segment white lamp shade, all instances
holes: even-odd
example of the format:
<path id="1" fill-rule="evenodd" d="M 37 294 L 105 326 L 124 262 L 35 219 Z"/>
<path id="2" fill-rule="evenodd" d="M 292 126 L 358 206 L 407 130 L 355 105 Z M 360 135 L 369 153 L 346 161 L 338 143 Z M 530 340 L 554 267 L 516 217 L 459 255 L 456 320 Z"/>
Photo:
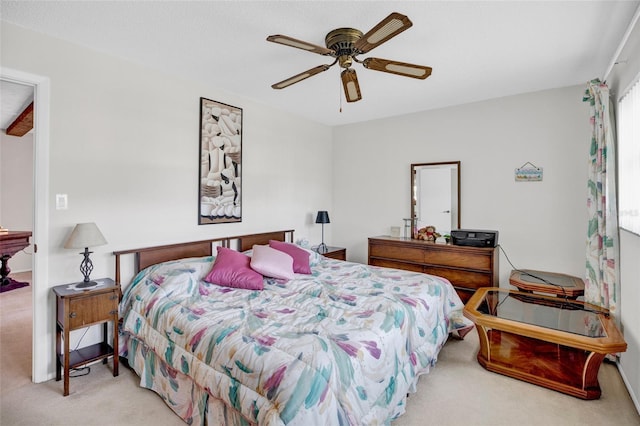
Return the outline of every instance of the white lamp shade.
<path id="1" fill-rule="evenodd" d="M 98 246 L 107 244 L 106 240 L 95 223 L 81 223 L 76 225 L 72 232 L 67 239 L 64 245 L 64 248 L 72 249 L 73 248 L 84 248 Z"/>

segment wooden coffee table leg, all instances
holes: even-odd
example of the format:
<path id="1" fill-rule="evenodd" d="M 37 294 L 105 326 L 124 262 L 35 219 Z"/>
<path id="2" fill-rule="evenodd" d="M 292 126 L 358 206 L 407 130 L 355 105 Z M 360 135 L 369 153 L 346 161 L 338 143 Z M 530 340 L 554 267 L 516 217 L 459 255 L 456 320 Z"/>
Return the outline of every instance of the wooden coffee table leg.
<path id="1" fill-rule="evenodd" d="M 586 395 L 585 399 L 596 399 L 600 397 L 601 391 L 598 381 L 598 372 L 602 362 L 604 360 L 605 354 L 591 352 L 587 358 L 583 370 L 583 379 L 582 388 Z"/>
<path id="2" fill-rule="evenodd" d="M 490 360 L 490 344 L 486 329 L 482 326 L 476 324 L 477 333 L 478 333 L 480 348 L 477 357 L 479 363 L 486 368 L 487 362 L 491 361 Z"/>

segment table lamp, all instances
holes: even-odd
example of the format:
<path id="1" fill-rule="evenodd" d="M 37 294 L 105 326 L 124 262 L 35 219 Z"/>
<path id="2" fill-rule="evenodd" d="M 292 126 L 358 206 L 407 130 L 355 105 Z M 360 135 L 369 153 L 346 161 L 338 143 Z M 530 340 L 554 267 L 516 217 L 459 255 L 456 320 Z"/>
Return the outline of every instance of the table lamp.
<path id="1" fill-rule="evenodd" d="M 322 224 L 322 242 L 318 247 L 317 249 L 318 253 L 325 253 L 328 251 L 327 247 L 324 242 L 324 224 L 326 223 L 330 223 L 330 221 L 329 216 L 327 211 L 318 211 L 315 223 L 318 223 Z"/>
<path id="2" fill-rule="evenodd" d="M 75 227 L 64 244 L 64 248 L 84 248 L 84 252 L 80 252 L 84 257 L 80 265 L 80 270 L 83 274 L 84 278 L 83 282 L 76 285 L 76 288 L 86 288 L 95 286 L 98 283 L 90 280 L 90 274 L 94 268 L 89 256 L 91 252 L 87 248 L 108 244 L 106 240 L 98 228 L 95 223 L 78 223 Z"/>

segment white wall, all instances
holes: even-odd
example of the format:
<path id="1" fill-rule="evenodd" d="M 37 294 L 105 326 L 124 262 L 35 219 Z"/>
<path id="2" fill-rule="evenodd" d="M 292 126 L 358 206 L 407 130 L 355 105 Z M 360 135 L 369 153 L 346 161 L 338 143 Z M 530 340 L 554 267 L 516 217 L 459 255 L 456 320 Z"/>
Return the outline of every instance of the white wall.
<path id="1" fill-rule="evenodd" d="M 295 229 L 297 237 L 306 236 L 313 241 L 319 240 L 321 229 L 312 222 L 313 213 L 319 209 L 331 209 L 331 184 L 326 173 L 331 167 L 331 132 L 329 128 L 271 108 L 221 90 L 219 81 L 208 85 L 185 81 L 2 22 L 1 66 L 50 78 L 50 201 L 48 276 L 45 281 L 33 283 L 39 289 L 78 280 L 80 257 L 75 250 L 64 250 L 61 245 L 77 222 L 95 221 L 110 244 L 93 249 L 94 277 L 114 276 L 113 251 L 151 245 L 282 229 Z M 201 96 L 243 108 L 243 219 L 242 223 L 197 226 L 199 144 L 199 100 Z M 54 299 L 51 292 L 38 291 L 34 304 L 35 309 L 45 313 L 45 324 L 37 324 L 34 339 L 41 343 L 45 365 L 39 366 L 50 379 L 54 371 Z M 69 194 L 69 210 L 54 210 L 57 193 Z"/>
<path id="2" fill-rule="evenodd" d="M 9 136 L 3 130 L 0 137 L 0 225 L 12 231 L 33 231 L 33 133 L 28 133 L 22 137 Z M 9 264 L 12 273 L 31 270 L 33 246 L 28 247 L 17 253 L 10 259 Z"/>
<path id="3" fill-rule="evenodd" d="M 500 243 L 516 267 L 547 270 L 584 276 L 586 217 L 585 203 L 588 144 L 588 108 L 581 100 L 583 86 L 566 88 L 526 94 L 353 125 L 334 128 L 334 210 L 332 214 L 333 244 L 348 246 L 348 259 L 367 262 L 367 237 L 389 233 L 389 226 L 401 226 L 410 213 L 410 163 L 461 160 L 461 228 L 498 230 Z M 544 170 L 543 182 L 515 182 L 513 170 L 529 161 Z M 501 254 L 500 262 L 501 284 L 508 285 L 508 274 L 512 268 Z"/>

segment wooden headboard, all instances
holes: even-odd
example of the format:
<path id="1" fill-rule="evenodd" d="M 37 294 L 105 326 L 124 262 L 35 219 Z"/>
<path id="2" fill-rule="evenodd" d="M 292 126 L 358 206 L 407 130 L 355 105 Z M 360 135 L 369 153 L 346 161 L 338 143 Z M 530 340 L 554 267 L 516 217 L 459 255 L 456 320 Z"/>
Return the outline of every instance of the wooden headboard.
<path id="1" fill-rule="evenodd" d="M 167 261 L 191 257 L 201 257 L 213 255 L 213 246 L 221 246 L 229 248 L 234 248 L 239 251 L 243 251 L 251 249 L 254 244 L 266 245 L 271 240 L 285 241 L 293 242 L 293 236 L 294 230 L 286 230 L 229 237 L 223 237 L 197 241 L 125 250 L 114 252 L 115 258 L 115 274 L 116 282 L 121 284 L 120 269 L 120 256 L 133 254 L 135 257 L 134 274 L 152 265 Z"/>

